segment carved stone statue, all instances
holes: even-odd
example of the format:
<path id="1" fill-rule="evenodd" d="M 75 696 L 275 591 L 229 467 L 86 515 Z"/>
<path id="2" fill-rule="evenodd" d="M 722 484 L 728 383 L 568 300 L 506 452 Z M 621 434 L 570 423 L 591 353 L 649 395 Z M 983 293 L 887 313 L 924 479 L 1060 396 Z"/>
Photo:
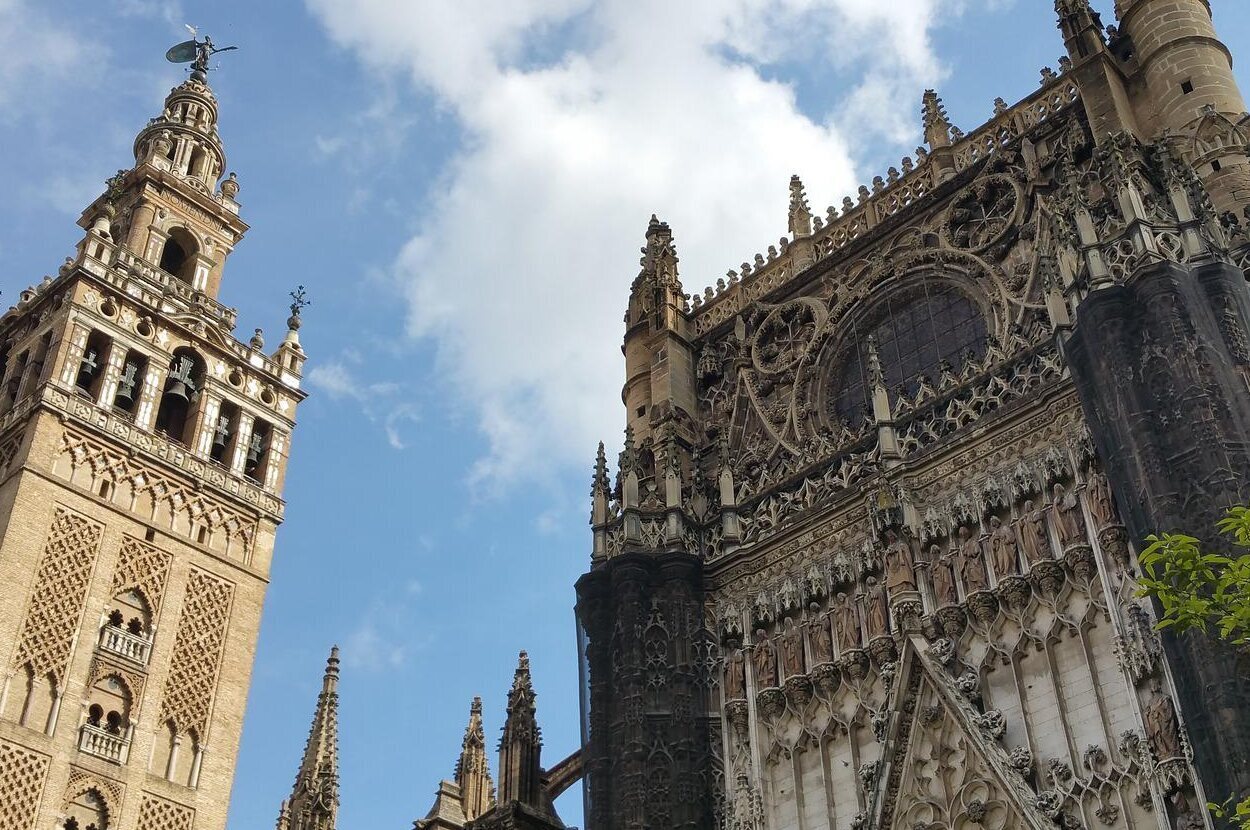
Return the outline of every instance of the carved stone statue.
<path id="1" fill-rule="evenodd" d="M 819 605 L 813 602 L 809 607 L 812 616 L 807 624 L 808 637 L 814 665 L 832 662 L 834 657 L 832 639 L 828 617 L 819 613 Z"/>
<path id="2" fill-rule="evenodd" d="M 746 686 L 745 675 L 745 657 L 741 649 L 734 649 L 726 660 L 724 695 L 726 701 L 739 700 L 745 699 Z"/>
<path id="3" fill-rule="evenodd" d="M 869 577 L 867 581 L 867 594 L 866 598 L 867 612 L 867 627 L 870 638 L 888 634 L 888 601 L 885 585 L 881 584 L 873 577 Z"/>
<path id="4" fill-rule="evenodd" d="M 1075 494 L 1067 493 L 1061 484 L 1055 483 L 1053 490 L 1052 505 L 1060 540 L 1061 547 L 1065 549 L 1071 545 L 1084 542 L 1084 523 L 1080 511 L 1080 506 Z"/>
<path id="5" fill-rule="evenodd" d="M 1022 519 L 1020 520 L 1021 540 L 1027 561 L 1031 564 L 1053 560 L 1047 529 L 1044 510 L 1039 508 L 1035 510 L 1033 501 L 1029 500 L 1024 503 Z"/>
<path id="6" fill-rule="evenodd" d="M 930 560 L 934 594 L 936 603 L 939 607 L 958 603 L 958 593 L 956 585 L 957 553 L 954 549 L 945 552 L 935 543 L 930 549 Z"/>
<path id="7" fill-rule="evenodd" d="M 990 519 L 990 543 L 993 564 L 996 576 L 1000 579 L 1019 573 L 1019 563 L 1018 548 L 1015 534 L 1011 526 L 1003 525 L 996 515 Z"/>
<path id="8" fill-rule="evenodd" d="M 839 647 L 844 651 L 850 649 L 858 649 L 862 647 L 862 639 L 859 616 L 855 604 L 850 601 L 845 593 L 839 593 L 835 601 L 834 612 L 834 622 Z"/>
<path id="9" fill-rule="evenodd" d="M 801 629 L 796 626 L 792 618 L 786 617 L 783 623 L 783 633 L 780 637 L 783 668 L 786 678 L 805 674 L 805 662 L 803 638 Z"/>
<path id="10" fill-rule="evenodd" d="M 1117 518 L 1106 475 L 1100 471 L 1094 471 L 1089 475 L 1088 484 L 1089 504 L 1096 524 L 1099 529 L 1108 525 L 1117 523 Z"/>
<path id="11" fill-rule="evenodd" d="M 753 648 L 753 659 L 758 689 L 764 689 L 778 687 L 776 649 L 763 629 L 758 629 L 755 635 L 756 642 Z"/>
<path id="12" fill-rule="evenodd" d="M 1147 730 L 1158 760 L 1162 761 L 1175 757 L 1181 757 L 1183 753 L 1175 707 L 1172 698 L 1162 691 L 1157 679 L 1151 685 L 1152 699 L 1145 709 L 1144 717 Z"/>
<path id="13" fill-rule="evenodd" d="M 900 539 L 894 530 L 887 530 L 885 535 L 886 543 L 886 549 L 884 555 L 884 565 L 887 588 L 893 593 L 916 590 L 914 570 L 914 561 L 910 546 L 905 540 Z"/>
<path id="14" fill-rule="evenodd" d="M 960 562 L 965 591 L 969 594 L 987 590 L 989 586 L 988 576 L 979 539 L 972 536 L 972 532 L 968 525 L 960 526 L 959 534 Z"/>

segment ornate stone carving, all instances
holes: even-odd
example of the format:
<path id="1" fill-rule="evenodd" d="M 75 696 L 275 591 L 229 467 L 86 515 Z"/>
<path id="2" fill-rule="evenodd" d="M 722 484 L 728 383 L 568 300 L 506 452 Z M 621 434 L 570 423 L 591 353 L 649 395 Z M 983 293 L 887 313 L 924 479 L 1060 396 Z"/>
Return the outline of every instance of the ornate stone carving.
<path id="1" fill-rule="evenodd" d="M 1052 494 L 1052 509 L 1056 522 L 1061 547 L 1066 550 L 1071 545 L 1082 544 L 1086 542 L 1083 519 L 1079 502 L 1075 494 L 1066 492 L 1061 484 L 1057 483 L 1053 486 Z"/>
<path id="2" fill-rule="evenodd" d="M 755 643 L 752 649 L 752 659 L 754 664 L 757 689 L 778 688 L 777 659 L 776 648 L 763 629 L 758 629 L 755 634 Z"/>
<path id="3" fill-rule="evenodd" d="M 1026 558 L 1030 565 L 1052 560 L 1053 556 L 1047 531 L 1044 509 L 1035 508 L 1032 500 L 1026 500 L 1023 509 L 1023 514 L 1020 520 L 1020 535 Z"/>

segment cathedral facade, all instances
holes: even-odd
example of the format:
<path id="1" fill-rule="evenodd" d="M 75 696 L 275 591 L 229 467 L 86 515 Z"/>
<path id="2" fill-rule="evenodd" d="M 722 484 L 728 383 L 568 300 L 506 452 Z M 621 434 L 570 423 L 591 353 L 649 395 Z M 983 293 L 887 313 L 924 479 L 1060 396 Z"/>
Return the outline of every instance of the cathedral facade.
<path id="1" fill-rule="evenodd" d="M 1160 636 L 1151 604 L 1138 597 L 1138 552 L 1151 532 L 1182 530 L 1217 545 L 1215 524 L 1226 508 L 1250 500 L 1250 157 L 1250 119 L 1206 0 L 1117 0 L 1115 25 L 1104 25 L 1085 0 L 1055 1 L 1066 54 L 1035 91 L 966 134 L 954 127 L 934 91 L 922 97 L 924 146 L 834 208 L 813 212 L 799 177 L 792 179 L 787 236 L 693 297 L 682 289 L 674 231 L 653 216 L 625 314 L 625 447 L 613 472 L 601 450 L 593 471 L 591 567 L 576 585 L 584 673 L 584 747 L 541 777 L 553 791 L 574 776 L 585 780 L 586 826 L 594 830 L 661 828 L 756 830 L 1163 829 L 1210 826 L 1206 802 L 1250 794 L 1250 664 L 1211 639 Z M 484 819 L 455 811 L 459 780 L 446 782 L 424 827 L 478 827 Z"/>
<path id="2" fill-rule="evenodd" d="M 84 234 L 57 274 L 24 291 L 0 320 L 0 574 L 6 586 L 0 601 L 0 827 L 17 830 L 223 830 L 225 823 L 258 629 L 277 527 L 283 519 L 282 490 L 305 356 L 298 339 L 303 292 L 296 292 L 287 335 L 268 351 L 259 330 L 245 343 L 234 338 L 237 312 L 217 300 L 227 258 L 247 230 L 217 128 L 218 106 L 201 67 L 168 97 L 134 142 L 134 166 L 118 173 L 80 218 Z"/>

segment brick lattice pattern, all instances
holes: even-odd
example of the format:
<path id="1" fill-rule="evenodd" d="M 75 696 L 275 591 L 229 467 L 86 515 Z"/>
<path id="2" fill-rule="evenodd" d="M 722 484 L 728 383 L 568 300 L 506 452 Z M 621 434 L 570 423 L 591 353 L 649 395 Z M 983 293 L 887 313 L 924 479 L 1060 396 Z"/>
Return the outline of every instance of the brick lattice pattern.
<path id="1" fill-rule="evenodd" d="M 190 808 L 162 799 L 148 793 L 144 793 L 136 830 L 192 830 L 194 819 L 194 811 Z"/>
<path id="2" fill-rule="evenodd" d="M 148 603 L 154 620 L 159 612 L 173 555 L 150 544 L 130 536 L 124 536 L 122 543 L 118 566 L 113 579 L 112 592 L 115 596 L 123 591 L 132 589 L 138 591 Z"/>
<path id="3" fill-rule="evenodd" d="M 37 677 L 51 677 L 57 685 L 63 682 L 74 639 L 82 614 L 87 591 L 101 539 L 102 526 L 58 506 L 39 568 L 14 662 L 15 667 L 29 666 Z"/>
<path id="4" fill-rule="evenodd" d="M 179 735 L 194 732 L 201 741 L 206 737 L 207 729 L 233 594 L 233 584 L 202 571 L 193 569 L 190 574 L 185 601 L 175 639 L 170 671 L 165 684 L 160 722 L 172 721 Z"/>
<path id="5" fill-rule="evenodd" d="M 44 785 L 49 763 L 48 757 L 5 742 L 0 742 L 0 826 L 14 830 L 29 830 L 33 828 Z"/>

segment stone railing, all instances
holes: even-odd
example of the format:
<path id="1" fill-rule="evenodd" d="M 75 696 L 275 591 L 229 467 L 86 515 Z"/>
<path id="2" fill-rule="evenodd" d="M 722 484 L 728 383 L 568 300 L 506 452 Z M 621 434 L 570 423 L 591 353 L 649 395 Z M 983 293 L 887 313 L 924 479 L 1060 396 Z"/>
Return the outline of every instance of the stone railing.
<path id="1" fill-rule="evenodd" d="M 99 649 L 142 665 L 147 664 L 151 648 L 151 642 L 149 637 L 134 634 L 123 628 L 109 624 L 103 627 L 100 634 L 99 643 Z"/>
<path id="2" fill-rule="evenodd" d="M 89 724 L 83 724 L 80 732 L 79 751 L 118 764 L 123 764 L 127 762 L 130 745 L 128 731 L 116 734 L 100 727 Z"/>
<path id="3" fill-rule="evenodd" d="M 237 310 L 223 305 L 190 285 L 122 246 L 111 245 L 101 252 L 106 254 L 110 248 L 112 256 L 107 262 L 97 259 L 84 252 L 74 264 L 83 266 L 87 270 L 131 296 L 137 296 L 156 308 L 162 308 L 162 297 L 172 297 L 184 304 L 186 310 L 202 314 L 218 325 L 232 331 L 237 323 Z M 88 268 L 86 262 L 94 259 L 103 269 Z"/>
<path id="4" fill-rule="evenodd" d="M 887 178 L 875 177 L 871 190 L 866 186 L 859 187 L 858 201 L 845 198 L 840 216 L 835 208 L 829 208 L 827 222 L 816 219 L 814 233 L 803 241 L 811 243 L 811 260 L 803 263 L 803 269 L 836 253 L 867 233 L 882 221 L 901 212 L 933 189 L 935 172 L 931 158 L 925 156 L 913 169 L 906 159 L 902 175 L 892 168 Z M 959 138 L 951 147 L 955 174 L 974 166 L 1040 124 L 1047 122 L 1080 100 L 1076 82 L 1065 76 L 1058 77 L 1012 107 L 1005 109 L 972 133 Z M 695 298 L 691 312 L 696 335 L 701 335 L 734 316 L 753 302 L 791 279 L 798 273 L 792 253 L 795 244 L 783 238 L 780 247 L 770 247 L 767 256 L 756 254 L 753 262 L 744 262 L 739 272 L 733 271 Z"/>

